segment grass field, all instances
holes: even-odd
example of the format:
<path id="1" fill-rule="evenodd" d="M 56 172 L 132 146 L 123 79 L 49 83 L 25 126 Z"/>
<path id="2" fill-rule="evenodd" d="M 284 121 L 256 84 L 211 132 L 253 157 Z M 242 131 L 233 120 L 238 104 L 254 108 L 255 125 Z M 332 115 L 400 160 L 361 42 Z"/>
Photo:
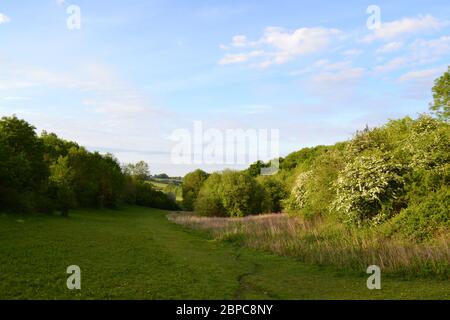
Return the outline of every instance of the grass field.
<path id="1" fill-rule="evenodd" d="M 176 200 L 178 201 L 182 201 L 181 186 L 176 185 L 174 184 L 170 184 L 165 182 L 152 180 L 153 181 L 148 181 L 159 190 L 163 192 L 165 192 L 169 191 L 175 194 L 176 196 Z"/>
<path id="2" fill-rule="evenodd" d="M 367 276 L 362 269 L 360 273 L 348 273 L 303 264 L 291 259 L 237 247 L 225 242 L 211 240 L 199 231 L 192 231 L 172 223 L 166 219 L 167 212 L 157 210 L 133 207 L 118 211 L 75 211 L 68 219 L 44 216 L 22 217 L 3 214 L 0 218 L 0 299 L 413 299 L 450 299 L 450 286 L 448 281 L 428 279 L 405 279 L 382 277 L 382 290 L 369 291 L 366 287 Z M 70 265 L 78 265 L 81 269 L 81 290 L 70 291 L 66 287 L 66 268 Z"/>

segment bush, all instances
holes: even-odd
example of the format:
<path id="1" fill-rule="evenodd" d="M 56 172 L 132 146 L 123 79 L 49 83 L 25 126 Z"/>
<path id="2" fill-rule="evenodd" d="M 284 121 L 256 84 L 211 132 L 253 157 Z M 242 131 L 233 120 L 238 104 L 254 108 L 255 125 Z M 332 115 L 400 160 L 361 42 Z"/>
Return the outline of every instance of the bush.
<path id="1" fill-rule="evenodd" d="M 318 215 L 325 215 L 329 213 L 330 206 L 336 196 L 336 190 L 334 184 L 340 171 L 341 171 L 344 165 L 342 148 L 343 146 L 329 148 L 329 149 L 318 157 L 311 166 L 311 170 L 299 174 L 289 197 L 285 204 L 290 214 L 298 214 L 306 218 L 309 218 Z"/>
<path id="2" fill-rule="evenodd" d="M 403 176 L 408 168 L 398 163 L 387 154 L 375 154 L 368 156 L 359 156 L 349 163 L 339 175 L 335 185 L 337 192 L 336 198 L 331 207 L 338 212 L 343 214 L 346 222 L 360 225 L 366 222 L 374 224 L 378 224 L 390 217 L 404 206 L 404 178 Z"/>
<path id="3" fill-rule="evenodd" d="M 259 185 L 255 179 L 248 174 L 242 172 L 227 170 L 220 174 L 216 173 L 210 176 L 206 181 L 201 189 L 196 202 L 196 209 L 200 214 L 208 216 L 221 216 L 240 217 L 252 214 L 257 214 L 262 212 L 263 193 L 263 188 Z"/>
<path id="4" fill-rule="evenodd" d="M 228 215 L 232 217 L 241 217 L 253 214 L 257 214 L 262 212 L 263 189 L 254 178 L 247 174 L 235 171 L 225 171 L 222 176 L 222 182 L 219 189 L 222 203 Z"/>
<path id="5" fill-rule="evenodd" d="M 448 232 L 450 227 L 450 216 L 449 212 L 450 204 L 450 189 L 447 187 L 443 187 L 436 192 L 429 192 L 426 196 L 419 198 L 415 198 L 412 203 L 397 216 L 392 221 L 388 226 L 389 232 L 391 234 L 400 234 L 400 236 L 416 240 L 426 240 L 436 235 L 439 231 Z"/>
<path id="6" fill-rule="evenodd" d="M 274 177 L 270 176 L 259 176 L 258 180 L 263 190 L 263 194 L 262 211 L 266 213 L 280 213 L 283 209 L 283 200 L 287 197 L 288 193 L 285 184 L 278 179 Z"/>
<path id="7" fill-rule="evenodd" d="M 200 214 L 206 216 L 226 216 L 227 213 L 223 205 L 220 192 L 220 188 L 222 181 L 222 174 L 215 173 L 210 175 L 201 188 L 195 203 L 195 210 Z"/>
<path id="8" fill-rule="evenodd" d="M 423 115 L 411 124 L 410 132 L 402 147 L 408 154 L 410 159 L 409 161 L 412 167 L 416 169 L 433 169 L 450 163 L 450 125 L 426 115 Z"/>
<path id="9" fill-rule="evenodd" d="M 313 171 L 307 171 L 299 174 L 296 180 L 294 187 L 292 188 L 290 196 L 286 203 L 287 208 L 289 213 L 294 214 L 298 213 L 302 213 L 305 208 L 306 208 L 308 200 L 310 196 L 309 189 L 307 186 L 308 182 L 313 178 Z"/>
<path id="10" fill-rule="evenodd" d="M 194 209 L 196 200 L 203 184 L 208 177 L 207 173 L 201 170 L 196 170 L 196 171 L 189 173 L 184 177 L 182 187 L 183 206 L 185 210 L 191 211 Z"/>
<path id="11" fill-rule="evenodd" d="M 173 198 L 165 193 L 155 189 L 155 187 L 150 183 L 136 179 L 134 181 L 135 203 L 131 203 L 141 206 L 169 210 L 179 210 L 178 206 Z M 132 199 L 133 197 L 128 196 Z"/>

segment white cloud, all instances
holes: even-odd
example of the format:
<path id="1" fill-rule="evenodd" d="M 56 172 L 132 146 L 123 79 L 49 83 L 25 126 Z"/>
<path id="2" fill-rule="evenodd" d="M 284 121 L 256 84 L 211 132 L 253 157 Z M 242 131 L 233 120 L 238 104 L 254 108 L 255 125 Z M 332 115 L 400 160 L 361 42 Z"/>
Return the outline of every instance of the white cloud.
<path id="1" fill-rule="evenodd" d="M 438 67 L 412 71 L 405 73 L 398 78 L 398 83 L 402 85 L 402 93 L 405 98 L 419 100 L 430 99 L 431 89 L 434 83 L 434 80 L 443 74 L 447 70 L 447 66 L 443 65 L 443 66 Z"/>
<path id="2" fill-rule="evenodd" d="M 391 60 L 384 64 L 376 66 L 373 71 L 377 74 L 380 74 L 389 72 L 402 68 L 406 66 L 411 62 L 411 58 L 403 57 L 398 57 Z"/>
<path id="3" fill-rule="evenodd" d="M 33 88 L 51 89 L 53 90 L 64 89 L 78 92 L 82 100 L 84 105 L 89 107 L 88 111 L 97 113 L 101 113 L 108 117 L 117 119 L 143 116 L 157 113 L 156 109 L 148 103 L 145 95 L 120 78 L 120 77 L 111 67 L 100 64 L 88 64 L 68 72 L 60 73 L 48 69 L 33 67 L 21 67 L 17 68 L 11 67 L 5 75 L 4 79 L 0 78 L 0 90 L 7 92 L 13 90 L 12 94 L 21 94 L 22 90 Z"/>
<path id="4" fill-rule="evenodd" d="M 0 13 L 0 24 L 5 24 L 11 21 L 9 17 L 2 13 Z"/>
<path id="5" fill-rule="evenodd" d="M 346 99 L 352 95 L 354 90 L 366 73 L 365 68 L 353 66 L 351 61 L 347 60 L 338 62 L 331 62 L 328 60 L 324 59 L 317 61 L 313 64 L 301 70 L 297 70 L 290 73 L 293 76 L 302 76 L 301 80 L 303 83 L 302 87 L 322 100 L 335 100 L 333 103 L 341 99 Z"/>
<path id="6" fill-rule="evenodd" d="M 408 72 L 402 75 L 399 79 L 400 82 L 419 81 L 424 81 L 431 82 L 439 76 L 446 70 L 446 66 L 442 66 L 442 67 L 426 69 L 424 70 L 414 71 Z"/>
<path id="7" fill-rule="evenodd" d="M 311 79 L 318 84 L 335 85 L 347 84 L 352 83 L 362 77 L 364 74 L 365 69 L 360 67 L 353 67 L 351 63 L 347 61 L 343 62 L 331 63 L 327 60 L 321 60 L 316 63 L 316 65 L 319 69 L 319 72 L 313 75 Z"/>
<path id="8" fill-rule="evenodd" d="M 416 40 L 405 48 L 408 55 L 397 57 L 381 65 L 377 65 L 374 69 L 375 74 L 381 74 L 397 70 L 402 68 L 420 65 L 424 65 L 436 62 L 441 57 L 450 54 L 450 36 L 444 36 L 436 39 L 426 40 L 420 39 Z"/>
<path id="9" fill-rule="evenodd" d="M 232 46 L 237 47 L 245 47 L 247 44 L 247 37 L 244 35 L 236 35 L 238 36 L 234 36 L 232 40 Z"/>
<path id="10" fill-rule="evenodd" d="M 227 54 L 224 58 L 219 61 L 219 64 L 242 63 L 256 57 L 264 57 L 263 61 L 259 61 L 258 66 L 263 67 L 267 67 L 274 64 L 283 64 L 293 59 L 298 56 L 312 54 L 320 52 L 326 49 L 334 38 L 338 36 L 341 32 L 336 29 L 329 29 L 321 27 L 307 28 L 300 28 L 293 31 L 292 32 L 278 27 L 267 27 L 262 37 L 258 40 L 249 42 L 246 36 L 240 35 L 233 37 L 230 47 L 247 47 L 249 46 L 258 48 L 258 50 L 249 52 L 244 52 L 233 54 Z M 223 48 L 229 48 L 226 46 L 220 46 Z"/>
<path id="11" fill-rule="evenodd" d="M 363 51 L 359 49 L 351 49 L 344 51 L 342 54 L 347 57 L 356 57 L 362 54 Z"/>
<path id="12" fill-rule="evenodd" d="M 403 43 L 394 41 L 395 42 L 390 42 L 382 46 L 378 49 L 376 51 L 377 54 L 381 54 L 394 52 L 397 51 L 403 47 Z"/>
<path id="13" fill-rule="evenodd" d="M 450 54 L 450 36 L 444 36 L 436 39 L 428 40 L 419 39 L 413 42 L 410 47 L 415 57 L 423 61 L 432 61 L 438 57 L 448 54 Z"/>
<path id="14" fill-rule="evenodd" d="M 252 58 L 260 56 L 264 54 L 262 51 L 252 51 L 247 53 L 229 54 L 225 55 L 219 62 L 220 65 L 235 64 L 245 62 Z"/>
<path id="15" fill-rule="evenodd" d="M 443 21 L 442 21 L 430 15 L 420 16 L 416 18 L 405 18 L 398 20 L 381 24 L 380 28 L 374 29 L 373 33 L 366 36 L 363 40 L 369 42 L 376 40 L 388 40 L 396 38 L 403 35 L 410 34 L 433 31 L 438 31 L 448 23 Z"/>

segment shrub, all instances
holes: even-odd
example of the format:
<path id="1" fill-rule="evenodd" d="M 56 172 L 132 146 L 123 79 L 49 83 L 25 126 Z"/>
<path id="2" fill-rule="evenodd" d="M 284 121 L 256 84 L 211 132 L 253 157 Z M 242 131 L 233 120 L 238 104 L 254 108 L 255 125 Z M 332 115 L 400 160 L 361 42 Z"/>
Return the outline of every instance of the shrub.
<path id="1" fill-rule="evenodd" d="M 293 214 L 297 213 L 301 213 L 303 209 L 307 206 L 308 199 L 310 195 L 308 189 L 307 184 L 313 176 L 313 171 L 307 171 L 299 174 L 296 180 L 294 187 L 292 188 L 290 196 L 286 203 L 287 208 L 289 213 Z"/>
<path id="2" fill-rule="evenodd" d="M 227 170 L 222 175 L 222 182 L 220 186 L 219 191 L 223 206 L 229 216 L 240 217 L 248 215 L 261 213 L 262 209 L 263 191 L 262 187 L 257 182 L 254 178 L 247 174 L 236 171 Z"/>
<path id="3" fill-rule="evenodd" d="M 196 200 L 203 184 L 208 177 L 207 173 L 201 170 L 196 170 L 186 175 L 183 180 L 182 188 L 183 206 L 185 210 L 191 211 L 194 209 Z"/>
<path id="4" fill-rule="evenodd" d="M 338 212 L 343 214 L 346 222 L 357 224 L 359 225 L 365 222 L 369 222 L 373 224 L 378 224 L 390 217 L 405 205 L 402 197 L 404 194 L 404 180 L 403 176 L 407 170 L 405 166 L 396 162 L 393 158 L 386 154 L 375 154 L 368 156 L 358 156 L 352 162 L 348 163 L 339 175 L 335 185 L 337 192 L 336 198 L 331 207 Z"/>
<path id="5" fill-rule="evenodd" d="M 336 196 L 336 190 L 334 185 L 339 173 L 344 167 L 343 155 L 342 150 L 335 148 L 323 154 L 318 157 L 312 166 L 312 174 L 311 178 L 307 180 L 304 187 L 308 196 L 307 199 L 307 205 L 301 210 L 301 214 L 305 217 L 312 217 L 318 215 L 325 215 L 330 213 L 330 206 Z"/>
<path id="6" fill-rule="evenodd" d="M 196 209 L 200 214 L 208 216 L 223 216 L 240 217 L 248 215 L 261 213 L 262 209 L 263 195 L 263 188 L 258 184 L 256 180 L 248 174 L 241 172 L 228 170 L 221 173 L 215 173 L 208 178 L 201 189 L 196 202 Z"/>
<path id="7" fill-rule="evenodd" d="M 134 180 L 135 204 L 148 207 L 161 209 L 172 210 L 179 210 L 178 206 L 173 198 L 165 193 L 155 189 L 155 187 L 150 183 L 136 179 Z"/>
<path id="8" fill-rule="evenodd" d="M 433 169 L 449 163 L 450 161 L 450 124 L 438 120 L 426 115 L 423 115 L 411 124 L 410 132 L 402 148 L 409 154 L 411 166 L 416 169 Z"/>
<path id="9" fill-rule="evenodd" d="M 447 187 L 442 187 L 441 189 L 435 192 L 431 192 L 424 196 L 413 200 L 407 208 L 402 210 L 399 215 L 394 218 L 388 227 L 390 234 L 400 234 L 400 236 L 416 240 L 426 240 L 436 235 L 439 231 L 448 232 L 450 225 L 450 216 L 449 212 L 450 204 L 450 189 Z"/>
<path id="10" fill-rule="evenodd" d="M 288 196 L 288 193 L 285 184 L 278 179 L 274 177 L 270 176 L 259 176 L 258 180 L 263 190 L 263 194 L 262 211 L 268 213 L 277 213 L 281 212 L 283 208 L 282 203 L 284 199 Z"/>
<path id="11" fill-rule="evenodd" d="M 215 173 L 210 175 L 201 188 L 195 203 L 195 210 L 200 214 L 206 216 L 226 216 L 226 211 L 222 203 L 221 195 L 219 189 L 222 182 L 222 177 L 219 173 Z"/>

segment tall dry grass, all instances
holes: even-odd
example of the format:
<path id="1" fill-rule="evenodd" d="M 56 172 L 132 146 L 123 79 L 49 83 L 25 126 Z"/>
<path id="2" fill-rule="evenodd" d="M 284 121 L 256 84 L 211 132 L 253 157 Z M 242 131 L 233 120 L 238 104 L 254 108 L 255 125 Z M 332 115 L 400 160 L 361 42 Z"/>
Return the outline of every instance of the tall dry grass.
<path id="1" fill-rule="evenodd" d="M 450 238 L 448 233 L 426 243 L 418 243 L 385 237 L 382 233 L 370 230 L 352 229 L 333 220 L 325 219 L 306 220 L 281 214 L 272 214 L 246 217 L 242 218 L 216 218 L 202 217 L 191 214 L 174 214 L 167 216 L 174 223 L 198 229 L 207 230 L 214 238 L 239 242 L 242 245 L 257 249 L 266 250 L 277 254 L 296 258 L 307 263 L 323 265 L 332 265 L 341 269 L 364 270 L 370 265 L 374 264 L 380 266 L 383 272 L 419 275 L 439 275 L 448 278 L 450 271 Z"/>

